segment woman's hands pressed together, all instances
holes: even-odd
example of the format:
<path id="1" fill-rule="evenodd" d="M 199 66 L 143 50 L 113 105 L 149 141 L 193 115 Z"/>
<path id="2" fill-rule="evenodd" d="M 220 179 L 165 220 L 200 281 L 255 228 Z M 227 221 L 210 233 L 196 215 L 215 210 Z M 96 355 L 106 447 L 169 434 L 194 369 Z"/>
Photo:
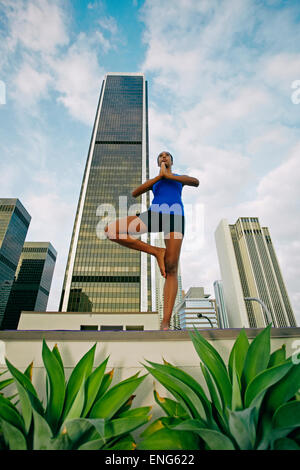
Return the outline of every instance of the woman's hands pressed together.
<path id="1" fill-rule="evenodd" d="M 160 171 L 159 176 L 163 178 L 163 177 L 167 177 L 168 176 L 167 174 L 165 162 L 162 162 L 160 167 Z"/>

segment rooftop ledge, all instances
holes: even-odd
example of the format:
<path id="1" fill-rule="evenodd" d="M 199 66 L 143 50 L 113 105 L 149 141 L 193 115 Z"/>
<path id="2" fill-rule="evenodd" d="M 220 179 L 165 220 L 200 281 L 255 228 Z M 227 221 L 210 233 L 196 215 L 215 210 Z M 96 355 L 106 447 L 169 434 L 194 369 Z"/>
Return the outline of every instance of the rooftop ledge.
<path id="1" fill-rule="evenodd" d="M 47 340 L 78 341 L 95 341 L 99 342 L 124 341 L 138 342 L 157 341 L 186 341 L 190 340 L 189 332 L 193 332 L 193 330 L 173 330 L 165 331 L 157 330 L 135 331 L 99 331 L 87 330 L 83 331 L 75 330 L 2 330 L 0 333 L 0 341 L 38 341 L 43 339 Z M 198 329 L 197 331 L 205 338 L 209 340 L 222 340 L 235 339 L 242 329 L 238 328 L 234 328 L 222 329 Z M 284 328 L 271 328 L 271 338 L 300 338 L 300 327 L 286 327 Z M 250 339 L 255 338 L 263 329 L 245 328 L 246 335 Z"/>

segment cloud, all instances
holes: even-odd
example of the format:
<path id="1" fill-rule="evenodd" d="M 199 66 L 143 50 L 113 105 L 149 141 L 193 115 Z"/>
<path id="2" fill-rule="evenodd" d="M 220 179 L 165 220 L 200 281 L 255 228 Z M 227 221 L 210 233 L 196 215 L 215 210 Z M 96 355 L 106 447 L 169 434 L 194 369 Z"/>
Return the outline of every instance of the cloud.
<path id="1" fill-rule="evenodd" d="M 114 18 L 103 16 L 97 21 L 103 25 L 88 34 L 81 32 L 75 36 L 71 34 L 70 21 L 67 17 L 66 12 L 59 2 L 44 0 L 17 1 L 5 0 L 2 8 L 5 14 L 7 34 L 6 43 L 6 80 L 9 84 L 9 95 L 22 110 L 32 115 L 38 115 L 38 105 L 42 99 L 54 99 L 65 107 L 73 118 L 87 125 L 91 126 L 95 113 L 95 104 L 98 98 L 102 79 L 104 72 L 99 63 L 99 52 L 106 53 L 110 48 L 115 47 L 112 38 L 117 31 L 117 25 Z M 107 38 L 100 29 L 102 27 L 111 37 Z M 17 66 L 11 66 L 13 56 Z"/>
<path id="2" fill-rule="evenodd" d="M 16 48 L 19 43 L 25 48 L 32 51 L 54 54 L 57 47 L 68 44 L 69 40 L 65 25 L 67 18 L 63 11 L 56 2 L 51 2 L 47 0 L 3 0 L 2 5 L 9 21 L 9 36 L 7 39 L 7 45 L 11 50 Z"/>
<path id="3" fill-rule="evenodd" d="M 53 87 L 58 93 L 57 101 L 63 104 L 69 112 L 72 117 L 82 122 L 90 125 L 95 115 L 95 104 L 97 101 L 104 72 L 99 65 L 97 55 L 93 48 L 91 43 L 84 33 L 81 33 L 74 44 L 68 48 L 67 52 L 58 58 L 48 58 L 48 64 L 51 68 L 54 78 L 53 83 Z"/>
<path id="4" fill-rule="evenodd" d="M 98 25 L 99 23 L 100 27 L 106 30 L 112 35 L 116 35 L 118 31 L 118 28 L 117 23 L 114 17 L 110 16 L 104 16 L 98 20 Z"/>
<path id="5" fill-rule="evenodd" d="M 38 101 L 49 96 L 49 87 L 53 79 L 50 73 L 38 71 L 35 65 L 31 65 L 31 61 L 29 57 L 27 61 L 25 58 L 13 80 L 13 90 L 10 96 L 19 104 L 17 105 L 26 108 L 30 107 L 33 114 L 32 106 L 36 105 Z"/>

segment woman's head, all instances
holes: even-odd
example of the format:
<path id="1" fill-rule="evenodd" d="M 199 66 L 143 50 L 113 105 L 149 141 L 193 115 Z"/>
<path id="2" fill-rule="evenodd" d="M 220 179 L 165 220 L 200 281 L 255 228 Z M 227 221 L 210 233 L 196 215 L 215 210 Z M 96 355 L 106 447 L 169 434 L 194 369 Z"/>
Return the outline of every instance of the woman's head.
<path id="1" fill-rule="evenodd" d="M 173 163 L 173 159 L 172 155 L 168 152 L 167 151 L 163 151 L 158 155 L 157 160 L 158 166 L 160 167 L 162 162 L 164 161 L 166 165 L 166 167 L 170 167 Z"/>

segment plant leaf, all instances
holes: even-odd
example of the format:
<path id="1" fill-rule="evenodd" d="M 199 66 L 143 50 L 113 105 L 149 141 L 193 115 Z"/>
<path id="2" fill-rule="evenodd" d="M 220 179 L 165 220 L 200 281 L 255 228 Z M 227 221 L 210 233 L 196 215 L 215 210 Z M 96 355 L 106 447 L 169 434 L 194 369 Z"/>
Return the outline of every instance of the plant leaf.
<path id="1" fill-rule="evenodd" d="M 65 375 L 63 362 L 57 345 L 56 343 L 52 350 L 53 355 L 54 355 L 58 362 L 61 368 L 62 374 Z"/>
<path id="2" fill-rule="evenodd" d="M 134 450 L 136 446 L 136 444 L 131 434 L 129 434 L 125 436 L 115 441 L 115 442 L 104 447 L 104 449 L 111 450 Z"/>
<path id="3" fill-rule="evenodd" d="M 110 419 L 120 408 L 129 398 L 139 385 L 145 379 L 146 375 L 139 378 L 130 378 L 123 381 L 119 383 L 111 388 L 102 396 L 93 405 L 89 414 L 89 418 L 101 418 Z"/>
<path id="4" fill-rule="evenodd" d="M 274 450 L 300 450 L 300 446 L 293 440 L 288 438 L 281 438 L 277 440 L 276 440 L 273 447 Z"/>
<path id="5" fill-rule="evenodd" d="M 171 376 L 160 369 L 152 368 L 145 365 L 143 366 L 163 385 L 172 393 L 175 398 L 179 400 L 181 404 L 187 411 L 192 417 L 206 420 L 206 415 L 201 401 L 198 395 L 188 386 L 175 377 Z"/>
<path id="6" fill-rule="evenodd" d="M 10 450 L 27 450 L 27 445 L 26 440 L 24 436 L 20 430 L 8 422 L 2 419 L 0 419 L 3 436 L 6 443 Z"/>
<path id="7" fill-rule="evenodd" d="M 236 363 L 236 371 L 240 379 L 241 379 L 243 367 L 248 350 L 249 346 L 249 342 L 244 327 L 240 332 L 234 344 L 229 357 L 228 366 L 229 375 L 232 381 L 233 358 L 235 357 Z"/>
<path id="8" fill-rule="evenodd" d="M 266 328 L 261 331 L 252 341 L 249 347 L 245 360 L 242 376 L 242 384 L 244 391 L 254 378 L 254 377 L 267 368 L 269 362 L 270 356 L 270 335 L 271 323 Z"/>
<path id="9" fill-rule="evenodd" d="M 113 378 L 114 373 L 114 369 L 113 369 L 109 372 L 104 374 L 101 384 L 96 397 L 94 401 L 95 402 L 102 396 L 104 395 L 110 386 Z"/>
<path id="10" fill-rule="evenodd" d="M 177 384 L 179 380 L 179 382 L 187 386 L 194 394 L 197 398 L 197 401 L 199 405 L 198 414 L 203 419 L 210 419 L 212 416 L 211 405 L 209 401 L 206 396 L 204 391 L 200 384 L 192 377 L 188 374 L 179 368 L 171 365 L 170 363 L 164 364 L 159 364 L 149 361 L 147 361 L 155 370 L 159 371 L 168 376 L 170 376 L 170 381 L 173 378 L 178 379 Z"/>
<path id="11" fill-rule="evenodd" d="M 86 383 L 82 382 L 81 386 L 76 395 L 71 406 L 67 415 L 64 419 L 64 421 L 62 425 L 61 426 L 63 427 L 66 421 L 77 418 L 81 418 L 81 413 L 83 409 L 85 398 L 85 384 Z"/>
<path id="12" fill-rule="evenodd" d="M 111 420 L 106 422 L 105 427 L 105 437 L 107 440 L 113 437 L 119 436 L 127 433 L 132 431 L 145 424 L 148 423 L 151 416 L 136 416 L 138 417 L 120 418 Z"/>
<path id="13" fill-rule="evenodd" d="M 21 372 L 10 363 L 6 357 L 6 363 L 9 370 L 11 374 L 17 382 L 18 382 L 27 390 L 37 397 L 37 393 L 29 378 L 24 374 Z"/>
<path id="14" fill-rule="evenodd" d="M 10 400 L 1 395 L 0 396 L 0 418 L 2 418 L 2 420 L 7 422 L 22 431 L 24 430 L 24 422 L 21 415 L 19 413 L 15 406 L 10 402 Z"/>
<path id="15" fill-rule="evenodd" d="M 255 442 L 256 438 L 256 428 L 255 424 L 256 410 L 254 407 L 238 411 L 229 411 L 229 428 L 231 433 L 239 447 L 240 450 L 250 450 L 254 449 Z"/>
<path id="16" fill-rule="evenodd" d="M 89 421 L 88 419 L 84 418 L 77 418 L 65 422 L 64 429 L 63 427 L 62 433 L 67 433 L 72 442 L 72 447 L 77 448 L 84 444 L 87 441 L 91 439 L 91 435 L 93 434 L 95 429 L 93 425 Z M 104 429 L 104 419 L 103 421 L 103 431 Z M 104 440 L 101 444 L 103 445 Z"/>
<path id="17" fill-rule="evenodd" d="M 231 407 L 233 411 L 243 409 L 243 405 L 242 400 L 241 391 L 240 376 L 237 370 L 236 364 L 237 360 L 236 355 L 238 353 L 236 348 L 233 353 L 232 362 L 232 402 Z M 241 365 L 240 363 L 239 366 Z"/>
<path id="18" fill-rule="evenodd" d="M 146 438 L 150 436 L 152 434 L 165 427 L 163 422 L 163 418 L 161 417 L 162 418 L 158 418 L 151 422 L 143 431 L 140 435 L 141 438 Z"/>
<path id="19" fill-rule="evenodd" d="M 98 450 L 102 449 L 104 444 L 102 439 L 97 439 L 89 441 L 88 441 L 78 447 L 78 450 Z"/>
<path id="20" fill-rule="evenodd" d="M 24 376 L 25 374 L 32 383 L 32 376 L 33 366 L 33 362 L 31 362 L 24 372 Z"/>
<path id="21" fill-rule="evenodd" d="M 106 358 L 90 375 L 86 381 L 85 388 L 86 396 L 84 408 L 82 412 L 82 417 L 86 417 L 95 400 L 100 389 L 107 363 L 109 358 Z"/>
<path id="22" fill-rule="evenodd" d="M 14 380 L 12 377 L 11 379 L 7 379 L 0 382 L 0 390 L 3 389 L 8 386 L 14 382 Z"/>
<path id="23" fill-rule="evenodd" d="M 300 364 L 294 364 L 281 380 L 271 387 L 266 398 L 266 403 L 265 405 L 267 413 L 272 416 L 279 406 L 280 406 L 292 398 L 296 394 L 300 387 Z"/>
<path id="24" fill-rule="evenodd" d="M 286 346 L 284 343 L 280 348 L 276 350 L 270 355 L 270 359 L 268 364 L 268 368 L 278 365 L 285 362 L 286 360 Z"/>
<path id="25" fill-rule="evenodd" d="M 292 362 L 285 362 L 287 363 L 280 364 L 276 366 L 271 367 L 263 371 L 256 376 L 249 384 L 246 390 L 245 395 L 245 407 L 255 406 L 253 405 L 259 406 L 261 401 L 263 398 L 263 393 L 271 386 L 278 382 L 281 378 L 285 376 L 292 366 Z"/>
<path id="26" fill-rule="evenodd" d="M 194 335 L 190 331 L 189 333 L 192 340 L 197 353 L 210 372 L 215 382 L 220 394 L 223 403 L 223 407 L 231 405 L 232 393 L 232 389 L 226 367 L 221 357 L 217 351 L 210 345 L 208 341 L 201 336 L 199 332 L 195 328 Z"/>
<path id="27" fill-rule="evenodd" d="M 96 342 L 91 349 L 86 353 L 76 365 L 73 370 L 68 381 L 65 398 L 65 403 L 62 418 L 63 422 L 68 414 L 74 400 L 82 384 L 87 378 L 91 373 L 93 365 L 96 346 Z"/>
<path id="28" fill-rule="evenodd" d="M 177 367 L 169 363 L 164 364 L 164 365 L 147 361 L 150 364 L 155 368 L 169 374 L 174 377 L 175 377 L 184 383 L 192 389 L 200 398 L 204 408 L 207 416 L 211 414 L 211 406 L 201 385 L 189 374 Z"/>
<path id="29" fill-rule="evenodd" d="M 274 428 L 288 428 L 292 430 L 293 428 L 298 427 L 300 428 L 300 401 L 291 401 L 286 403 L 285 403 L 278 408 L 275 413 L 273 417 L 272 424 Z"/>
<path id="30" fill-rule="evenodd" d="M 200 448 L 199 438 L 194 433 L 190 432 L 185 432 L 164 428 L 163 428 L 151 434 L 147 437 L 137 444 L 136 450 L 196 450 Z"/>
<path id="31" fill-rule="evenodd" d="M 211 400 L 215 407 L 218 411 L 221 415 L 222 413 L 222 405 L 218 392 L 215 387 L 214 383 L 210 375 L 210 373 L 205 364 L 201 363 L 200 362 L 200 366 L 203 374 L 210 394 Z"/>
<path id="32" fill-rule="evenodd" d="M 46 417 L 47 421 L 55 433 L 63 408 L 65 393 L 65 381 L 64 374 L 62 371 L 60 363 L 57 359 L 54 353 L 51 352 L 44 339 L 43 338 L 42 356 L 47 375 L 49 382 L 49 396 L 46 411 Z"/>
<path id="33" fill-rule="evenodd" d="M 144 407 L 140 407 L 128 410 L 120 414 L 118 414 L 118 418 L 133 417 L 139 417 L 148 415 L 152 408 L 151 406 L 146 406 Z"/>
<path id="34" fill-rule="evenodd" d="M 179 417 L 181 417 L 187 419 L 189 418 L 189 416 L 186 412 L 182 405 L 178 402 L 169 398 L 165 397 L 160 397 L 157 391 L 155 389 L 154 392 L 154 396 L 155 400 L 168 416 Z"/>
<path id="35" fill-rule="evenodd" d="M 53 436 L 52 431 L 46 420 L 38 413 L 33 409 L 34 432 L 33 437 L 33 450 L 52 450 L 53 446 L 51 441 Z"/>
<path id="36" fill-rule="evenodd" d="M 178 425 L 173 429 L 180 431 L 191 431 L 198 434 L 206 443 L 211 450 L 235 450 L 234 446 L 231 440 L 225 435 L 216 430 L 208 429 L 202 427 L 201 425 L 202 423 L 197 420 L 189 420 L 184 422 L 183 422 Z M 185 435 L 185 432 L 181 434 Z"/>

